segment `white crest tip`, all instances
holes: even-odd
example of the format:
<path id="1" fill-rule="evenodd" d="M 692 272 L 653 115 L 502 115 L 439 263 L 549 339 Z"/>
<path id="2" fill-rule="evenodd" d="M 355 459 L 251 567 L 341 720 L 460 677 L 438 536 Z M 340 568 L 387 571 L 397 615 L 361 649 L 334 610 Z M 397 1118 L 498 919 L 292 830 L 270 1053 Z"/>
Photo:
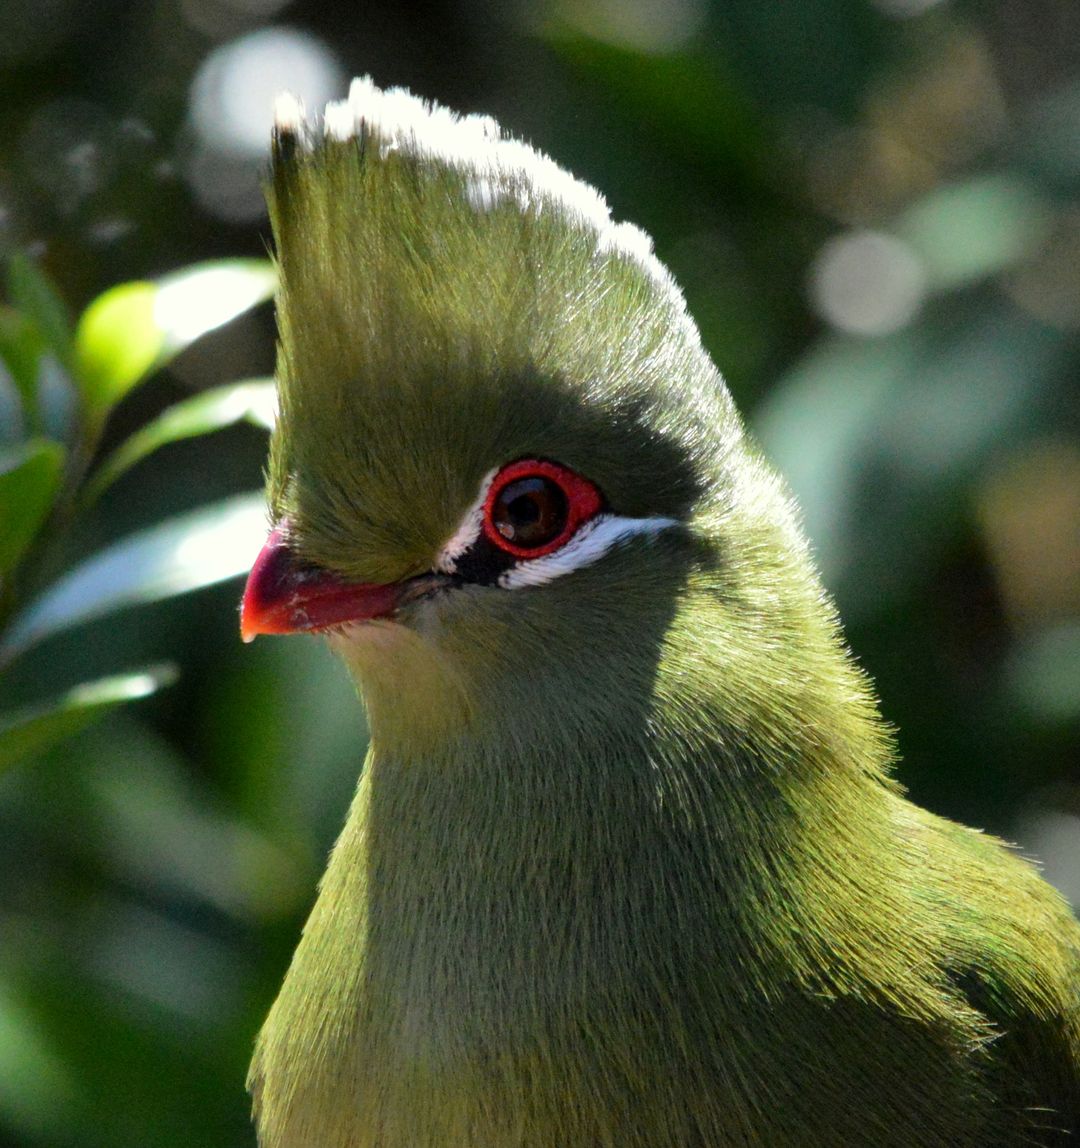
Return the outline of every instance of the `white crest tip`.
<path id="1" fill-rule="evenodd" d="M 614 223 L 606 200 L 594 187 L 578 179 L 546 155 L 513 136 L 503 134 L 497 121 L 488 115 L 460 115 L 439 104 L 422 99 L 402 87 L 379 88 L 369 75 L 352 80 L 346 99 L 326 104 L 320 131 L 305 120 L 304 106 L 297 97 L 285 93 L 275 103 L 275 131 L 280 140 L 307 153 L 320 151 L 317 135 L 332 146 L 361 138 L 373 144 L 366 162 L 377 162 L 396 152 L 425 166 L 442 166 L 462 177 L 464 202 L 477 214 L 492 213 L 505 207 L 536 215 L 554 209 L 570 228 L 592 235 L 597 256 L 623 258 L 637 265 L 665 295 L 675 310 L 676 318 L 696 343 L 699 334 L 685 310 L 685 301 L 667 271 L 657 258 L 649 235 L 630 223 Z"/>
<path id="2" fill-rule="evenodd" d="M 304 104 L 301 99 L 292 93 L 287 91 L 279 94 L 274 101 L 274 129 L 278 134 L 297 136 L 301 135 L 306 125 L 306 116 Z"/>
<path id="3" fill-rule="evenodd" d="M 338 101 L 329 103 L 325 106 L 323 114 L 323 131 L 326 138 L 340 142 L 348 140 L 356 134 L 357 122 L 350 101 Z"/>

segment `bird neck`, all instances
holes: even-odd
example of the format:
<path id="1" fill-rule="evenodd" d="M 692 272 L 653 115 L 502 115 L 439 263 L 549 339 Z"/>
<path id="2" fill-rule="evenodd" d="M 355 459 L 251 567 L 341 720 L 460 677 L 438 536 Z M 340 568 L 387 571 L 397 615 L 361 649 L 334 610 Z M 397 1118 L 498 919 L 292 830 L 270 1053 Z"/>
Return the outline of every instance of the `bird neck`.
<path id="1" fill-rule="evenodd" d="M 645 686 L 567 705 L 559 721 L 498 721 L 498 713 L 460 707 L 461 689 L 442 676 L 421 683 L 438 704 L 430 722 L 379 721 L 391 696 L 366 691 L 373 736 L 365 771 L 282 991 L 261 1035 L 250 1078 L 262 1127 L 283 1130 L 274 1147 L 315 1142 L 338 1145 L 458 1143 L 495 1090 L 520 1107 L 523 1090 L 560 1092 L 569 1076 L 597 1080 L 585 1032 L 649 1054 L 672 1043 L 671 1025 L 709 1014 L 736 1032 L 758 1022 L 761 985 L 802 985 L 815 1000 L 834 991 L 820 980 L 822 946 L 833 946 L 838 977 L 861 976 L 852 963 L 874 966 L 873 944 L 886 956 L 898 943 L 881 889 L 900 886 L 902 861 L 872 843 L 889 841 L 890 793 L 880 780 L 887 749 L 864 684 L 837 648 L 807 675 L 785 675 L 738 640 L 703 649 L 700 636 L 718 632 L 689 598 L 646 663 L 623 661 L 618 680 Z M 378 1140 L 357 1114 L 376 1110 L 404 1130 Z M 522 715 L 509 680 L 488 695 Z M 649 1064 L 626 1069 L 649 1080 Z M 536 712 L 548 713 L 539 682 Z M 601 667 L 584 665 L 583 684 Z M 462 1114 L 444 1106 L 460 1098 Z M 767 696 L 771 717 L 758 713 Z"/>
<path id="2" fill-rule="evenodd" d="M 662 644 L 640 623 L 578 657 L 578 688 L 517 668 L 505 681 L 459 682 L 417 657 L 408 688 L 428 698 L 431 717 L 401 721 L 401 694 L 376 681 L 366 693 L 373 733 L 369 760 L 347 828 L 327 874 L 322 901 L 362 917 L 367 971 L 395 982 L 410 969 L 450 969 L 459 989 L 485 993 L 495 970 L 517 969 L 521 1001 L 593 978 L 599 986 L 619 963 L 656 958 L 641 951 L 642 935 L 659 947 L 684 943 L 687 924 L 705 913 L 725 920 L 721 934 L 758 954 L 773 915 L 757 891 L 784 898 L 786 885 L 832 878 L 840 883 L 872 860 L 873 842 L 887 840 L 889 787 L 881 783 L 890 751 L 867 686 L 841 649 L 830 615 L 816 604 L 799 618 L 780 619 L 803 649 L 804 674 L 791 675 L 792 649 L 741 634 L 732 617 L 707 616 L 730 608 L 710 588 L 690 586 L 665 623 Z M 443 1000 L 459 991 L 446 982 L 431 997 Z M 494 948 L 478 939 L 499 937 Z"/>

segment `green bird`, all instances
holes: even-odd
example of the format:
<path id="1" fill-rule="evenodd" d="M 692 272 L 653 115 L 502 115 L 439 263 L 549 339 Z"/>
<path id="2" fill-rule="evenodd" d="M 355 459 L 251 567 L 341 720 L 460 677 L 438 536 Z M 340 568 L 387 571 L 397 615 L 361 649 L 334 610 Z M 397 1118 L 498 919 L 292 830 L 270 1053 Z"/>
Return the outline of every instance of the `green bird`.
<path id="1" fill-rule="evenodd" d="M 242 634 L 322 632 L 348 665 L 367 709 L 371 742 L 357 792 L 283 986 L 258 1039 L 249 1081 L 263 1148 L 620 1148 L 1033 1146 L 1080 1144 L 1080 929 L 1059 895 L 1003 843 L 914 807 L 889 775 L 895 749 L 868 681 L 850 657 L 784 486 L 753 446 L 673 281 L 638 228 L 613 221 L 601 196 L 487 118 L 465 117 L 360 79 L 315 127 L 292 98 L 278 102 L 269 195 L 278 269 L 280 419 L 271 444 L 267 493 L 274 527 L 244 591 Z"/>

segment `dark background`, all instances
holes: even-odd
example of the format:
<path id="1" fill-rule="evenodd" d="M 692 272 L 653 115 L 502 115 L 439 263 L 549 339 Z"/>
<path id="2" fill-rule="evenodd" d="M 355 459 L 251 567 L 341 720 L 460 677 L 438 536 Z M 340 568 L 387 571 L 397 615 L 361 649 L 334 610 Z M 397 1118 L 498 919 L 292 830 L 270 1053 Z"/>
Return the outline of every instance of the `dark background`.
<path id="1" fill-rule="evenodd" d="M 1072 0 L 967 4 L 928 0 L 659 0 L 428 4 L 422 21 L 398 3 L 326 4 L 261 0 L 0 0 L 0 244 L 35 254 L 76 312 L 108 285 L 217 256 L 263 254 L 269 233 L 258 195 L 273 92 L 297 88 L 316 107 L 365 71 L 465 111 L 487 111 L 604 191 L 616 215 L 643 225 L 682 285 L 708 344 L 756 433 L 793 485 L 855 654 L 878 683 L 885 715 L 899 728 L 901 778 L 920 803 L 1021 842 L 1073 901 L 1080 900 L 1080 337 L 1080 7 Z M 349 683 L 317 640 L 238 642 L 236 582 L 81 628 L 41 646 L 0 681 L 2 701 L 30 700 L 119 666 L 171 657 L 183 666 L 178 684 L 0 778 L 0 1145 L 113 1148 L 252 1144 L 243 1079 L 253 1037 L 281 979 L 362 760 L 365 732 Z M 260 484 L 265 435 L 246 426 L 168 448 L 117 483 L 71 545 L 88 549 L 190 506 Z M 202 388 L 272 369 L 273 317 L 266 307 L 205 338 L 122 405 L 109 432 L 115 442 L 171 402 Z"/>

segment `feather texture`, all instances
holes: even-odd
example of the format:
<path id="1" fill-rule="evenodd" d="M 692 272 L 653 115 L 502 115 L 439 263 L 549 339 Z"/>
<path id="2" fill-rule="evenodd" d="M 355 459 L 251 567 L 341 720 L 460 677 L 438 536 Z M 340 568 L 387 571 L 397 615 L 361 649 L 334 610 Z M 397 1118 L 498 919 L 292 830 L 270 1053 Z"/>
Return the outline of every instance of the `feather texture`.
<path id="1" fill-rule="evenodd" d="M 616 515 L 672 523 L 622 538 L 594 560 L 544 584 L 456 585 L 384 619 L 339 629 L 330 636 L 359 682 L 372 738 L 360 785 L 285 983 L 258 1041 L 250 1079 L 263 1148 L 657 1148 L 1059 1145 L 1080 1134 L 1080 930 L 1057 894 L 1003 844 L 911 806 L 888 776 L 894 751 L 868 682 L 849 656 L 782 485 L 755 452 L 671 280 L 638 230 L 612 223 L 600 196 L 484 119 L 467 119 L 360 80 L 317 135 L 291 102 L 280 105 L 270 197 L 280 273 L 280 421 L 272 446 L 268 497 L 300 560 L 343 578 L 388 583 L 433 569 L 476 514 L 476 493 L 494 469 L 520 456 L 553 458 L 589 477 Z"/>

